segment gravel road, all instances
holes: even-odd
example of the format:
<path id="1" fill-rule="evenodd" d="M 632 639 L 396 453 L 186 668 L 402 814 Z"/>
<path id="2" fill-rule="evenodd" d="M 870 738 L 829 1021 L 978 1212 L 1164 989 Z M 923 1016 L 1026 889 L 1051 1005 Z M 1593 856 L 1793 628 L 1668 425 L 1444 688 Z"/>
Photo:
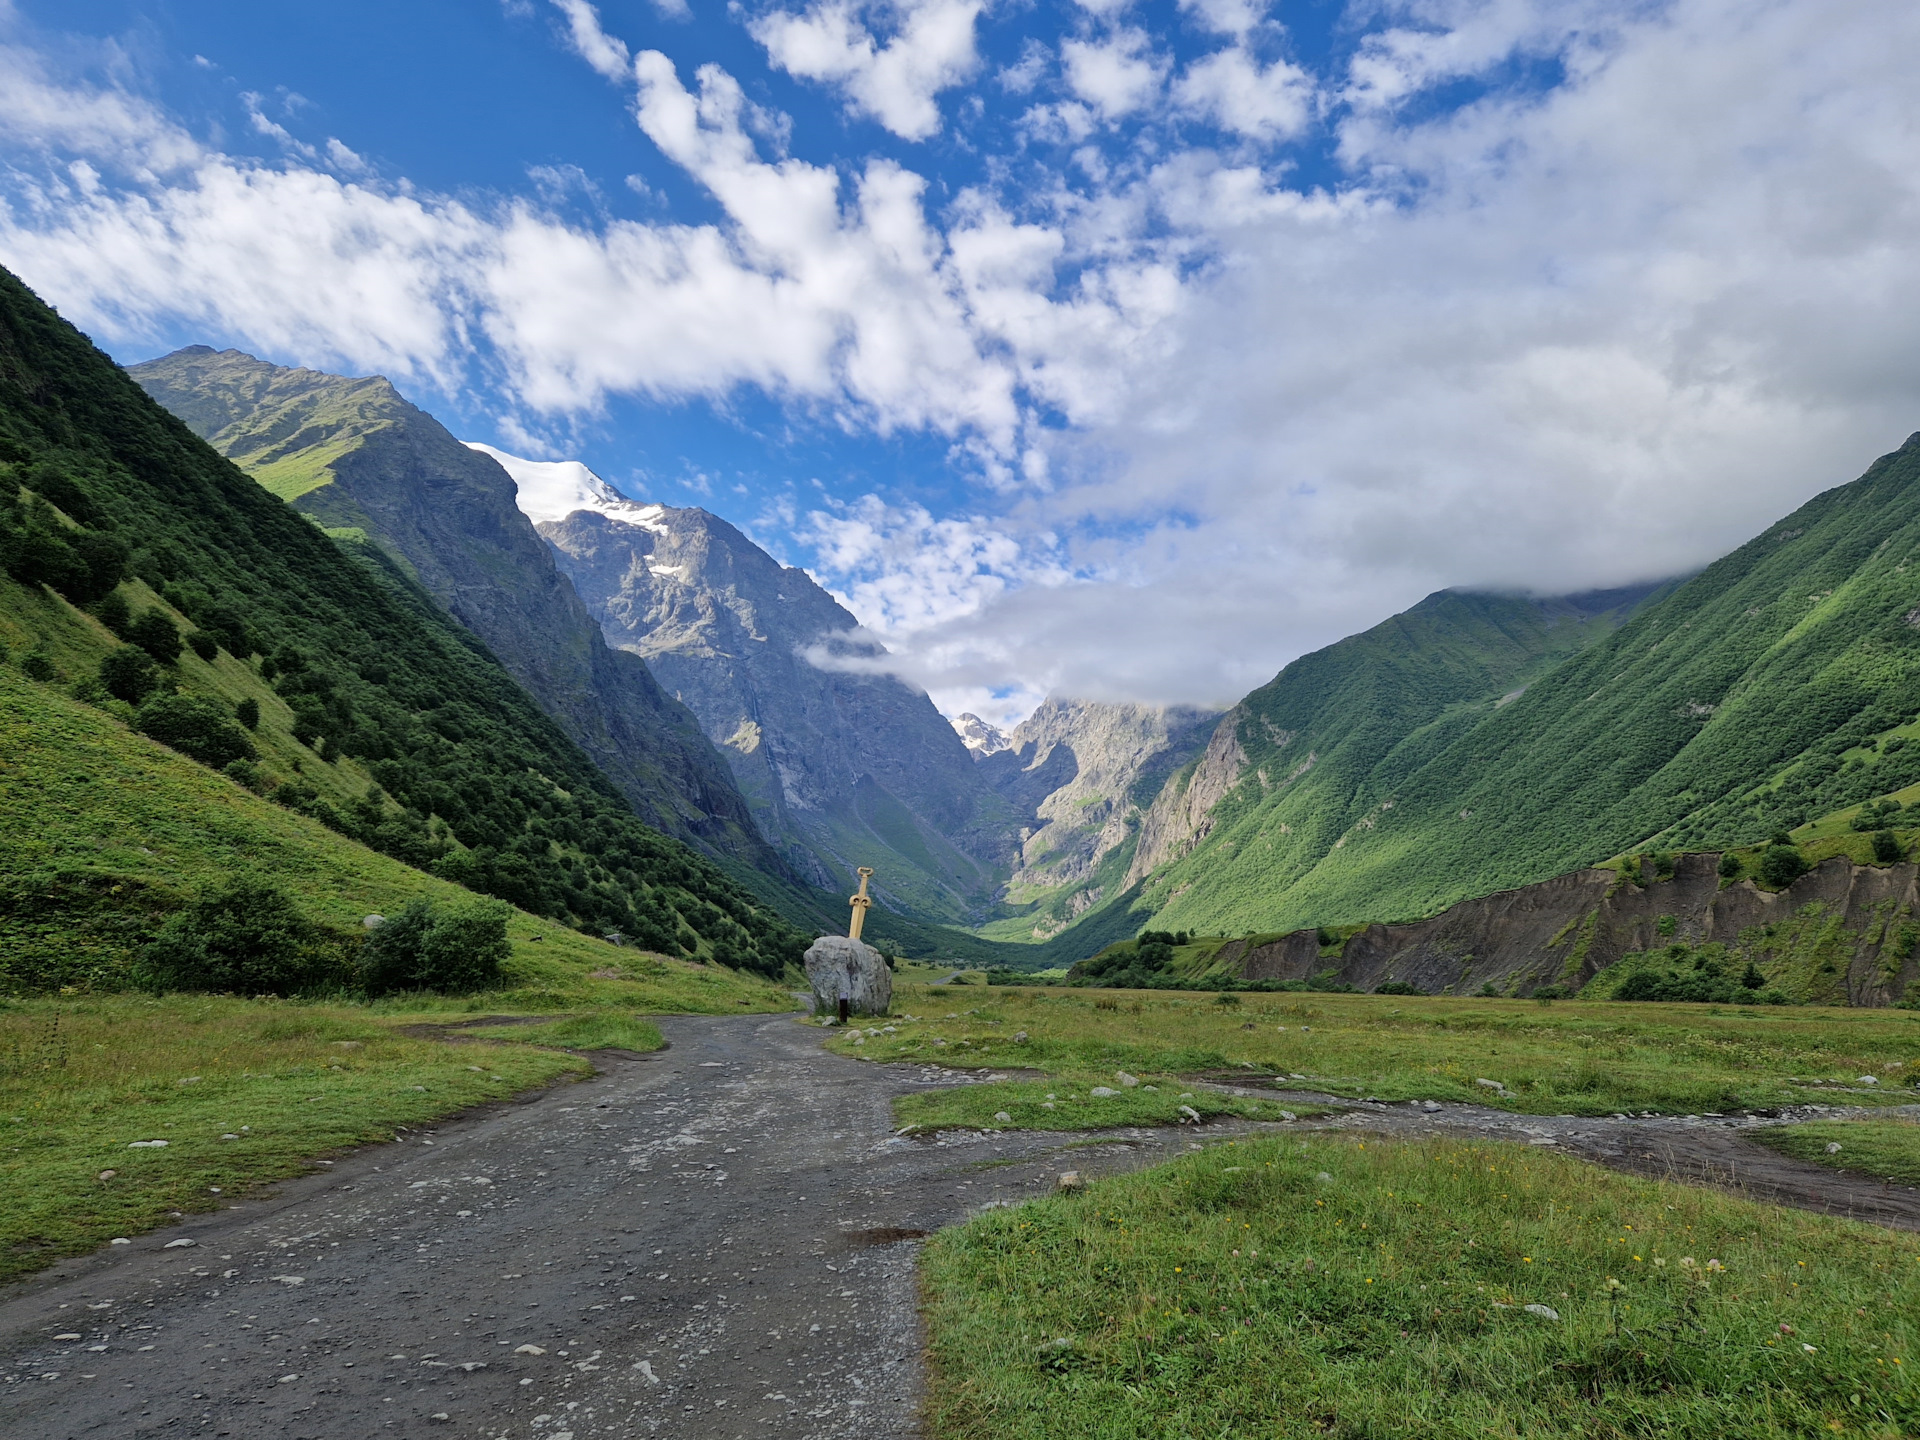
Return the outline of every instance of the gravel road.
<path id="1" fill-rule="evenodd" d="M 963 1073 L 851 1061 L 822 1052 L 820 1031 L 768 1017 L 661 1019 L 670 1049 L 648 1057 L 597 1057 L 604 1073 L 354 1154 L 258 1199 L 59 1265 L 0 1298 L 0 1432 L 10 1440 L 207 1436 L 334 1440 L 383 1434 L 586 1440 L 586 1436 L 795 1437 L 870 1440 L 914 1435 L 922 1378 L 913 1238 L 989 1206 L 1042 1194 L 1062 1168 L 1097 1174 L 1156 1162 L 1195 1142 L 1192 1130 L 1126 1130 L 1066 1152 L 1082 1135 L 970 1132 L 922 1141 L 892 1139 L 890 1098 L 919 1086 L 964 1083 Z M 1210 1140 L 1240 1128 L 1210 1125 Z"/>

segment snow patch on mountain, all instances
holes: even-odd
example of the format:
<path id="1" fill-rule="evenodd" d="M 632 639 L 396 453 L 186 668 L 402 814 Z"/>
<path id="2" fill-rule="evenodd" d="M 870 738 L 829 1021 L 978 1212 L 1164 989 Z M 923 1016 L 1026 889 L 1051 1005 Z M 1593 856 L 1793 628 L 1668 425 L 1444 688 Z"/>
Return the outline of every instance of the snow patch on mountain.
<path id="1" fill-rule="evenodd" d="M 640 504 L 623 496 L 580 461 L 542 462 L 515 456 L 483 443 L 470 441 L 461 443 L 496 460 L 516 482 L 518 508 L 535 524 L 560 520 L 577 511 L 591 511 L 659 533 L 665 533 L 664 507 L 658 504 Z"/>

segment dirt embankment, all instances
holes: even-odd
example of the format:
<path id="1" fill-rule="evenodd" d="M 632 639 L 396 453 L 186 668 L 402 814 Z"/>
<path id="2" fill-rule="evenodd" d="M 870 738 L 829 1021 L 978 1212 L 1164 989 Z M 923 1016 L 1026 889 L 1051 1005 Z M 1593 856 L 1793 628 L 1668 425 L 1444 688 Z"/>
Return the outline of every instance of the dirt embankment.
<path id="1" fill-rule="evenodd" d="M 1626 955 L 1678 942 L 1725 944 L 1735 965 L 1751 961 L 1794 1000 L 1870 1007 L 1896 1002 L 1919 975 L 1920 868 L 1909 862 L 1885 867 L 1859 866 L 1843 857 L 1830 858 L 1778 894 L 1744 880 L 1724 886 L 1717 872 L 1718 854 L 1677 856 L 1673 876 L 1644 887 L 1620 883 L 1614 871 L 1587 869 L 1457 904 L 1435 917 L 1407 924 L 1370 926 L 1349 939 L 1337 961 L 1322 958 L 1316 932 L 1307 929 L 1255 947 L 1227 947 L 1221 957 L 1247 979 L 1306 979 L 1320 974 L 1370 990 L 1389 980 L 1411 983 L 1429 992 L 1473 993 L 1489 982 L 1505 993 L 1526 995 L 1548 984 L 1578 988 Z"/>

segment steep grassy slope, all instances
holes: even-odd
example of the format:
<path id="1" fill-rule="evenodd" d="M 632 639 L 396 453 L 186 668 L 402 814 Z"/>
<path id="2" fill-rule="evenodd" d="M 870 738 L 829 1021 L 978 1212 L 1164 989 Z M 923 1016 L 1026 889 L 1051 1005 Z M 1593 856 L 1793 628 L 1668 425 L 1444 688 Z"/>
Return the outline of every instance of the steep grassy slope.
<path id="1" fill-rule="evenodd" d="M 761 837 L 728 771 L 690 712 L 665 694 L 639 657 L 611 649 L 516 502 L 514 482 L 495 460 L 460 443 L 431 416 L 409 404 L 384 377 L 350 378 L 272 365 L 241 353 L 193 346 L 129 370 L 146 391 L 262 484 L 323 526 L 364 532 L 486 646 L 622 792 L 645 821 L 700 848 L 780 873 L 784 868 Z"/>
<path id="2" fill-rule="evenodd" d="M 1519 701 L 1528 683 L 1611 632 L 1648 595 L 1645 588 L 1549 600 L 1441 591 L 1374 628 L 1294 662 L 1222 718 L 1201 757 L 1171 779 L 1141 819 L 1128 867 L 1111 886 L 1133 913 L 1167 909 L 1178 927 L 1242 933 L 1291 923 L 1278 917 L 1280 900 L 1353 830 L 1378 823 L 1372 777 L 1398 751 L 1432 745 Z"/>
<path id="3" fill-rule="evenodd" d="M 1920 438 L 1876 462 L 1863 479 L 1828 492 L 1637 614 L 1614 635 L 1567 660 L 1506 706 L 1486 707 L 1413 734 L 1356 777 L 1342 807 L 1325 806 L 1284 837 L 1268 789 L 1310 757 L 1251 699 L 1255 721 L 1238 727 L 1249 759 L 1222 803 L 1212 808 L 1205 844 L 1155 875 L 1150 895 L 1167 897 L 1164 924 L 1209 930 L 1355 922 L 1429 913 L 1455 900 L 1547 877 L 1640 846 L 1701 849 L 1745 843 L 1808 818 L 1920 780 L 1920 757 L 1902 732 L 1920 709 Z"/>
<path id="4" fill-rule="evenodd" d="M 0 809 L 10 820 L 0 831 L 0 994 L 53 989 L 112 990 L 124 984 L 131 956 L 165 916 L 191 894 L 246 873 L 264 877 L 287 889 L 311 918 L 343 930 L 355 930 L 366 913 L 396 914 L 410 899 L 458 900 L 462 889 L 343 837 L 312 819 L 259 796 L 129 729 L 114 716 L 0 666 Z M 582 1003 L 661 1011 L 710 1011 L 786 1007 L 787 997 L 772 987 L 721 968 L 647 957 L 517 911 L 509 923 L 508 991 L 488 1003 L 540 1009 Z"/>
<path id="5" fill-rule="evenodd" d="M 670 954 L 697 952 L 773 974 L 797 955 L 800 936 L 698 855 L 641 823 L 622 797 L 486 652 L 377 549 L 348 552 L 209 449 L 9 275 L 0 275 L 0 550 L 29 598 L 7 607 L 23 643 L 71 681 L 87 681 L 86 653 L 104 654 L 112 638 L 68 603 L 79 597 L 108 619 L 108 601 L 174 618 L 209 656 L 202 670 L 182 658 L 160 668 L 162 683 L 227 699 L 235 685 L 272 682 L 261 704 L 265 771 L 246 778 L 339 831 L 411 864 L 572 926 L 618 929 Z M 337 804 L 301 772 L 328 765 Z M 40 821 L 31 809 L 9 814 L 9 826 L 31 829 Z"/>

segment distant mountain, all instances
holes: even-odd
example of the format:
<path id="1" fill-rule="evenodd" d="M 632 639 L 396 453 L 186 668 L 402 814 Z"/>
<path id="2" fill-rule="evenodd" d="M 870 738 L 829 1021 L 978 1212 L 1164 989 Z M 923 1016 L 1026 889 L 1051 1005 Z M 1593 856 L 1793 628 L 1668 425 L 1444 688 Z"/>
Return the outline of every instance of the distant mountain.
<path id="1" fill-rule="evenodd" d="M 1007 737 L 1007 748 L 982 756 L 978 764 L 990 783 L 1028 819 L 1020 833 L 1020 850 L 1007 892 L 1009 903 L 1027 908 L 1018 919 L 1000 922 L 985 932 L 1001 938 L 1046 939 L 1123 888 L 1143 812 L 1172 773 L 1182 768 L 1205 742 L 1218 712 L 1194 708 L 1084 702 L 1051 696 Z"/>
<path id="2" fill-rule="evenodd" d="M 1010 748 L 1011 742 L 1007 734 L 974 714 L 965 711 L 950 722 L 968 749 L 977 758 L 983 758 Z"/>
<path id="3" fill-rule="evenodd" d="M 436 419 L 408 403 L 384 377 L 348 378 L 269 364 L 237 351 L 193 346 L 129 370 L 147 392 L 274 493 L 330 531 L 364 534 L 394 558 L 491 651 L 616 784 L 646 821 L 703 849 L 783 874 L 784 867 L 760 836 L 745 801 L 692 715 L 666 695 L 640 660 L 611 648 L 516 501 L 516 483 L 493 459 L 459 443 Z"/>
<path id="4" fill-rule="evenodd" d="M 1356 915 L 1321 916 L 1322 897 L 1309 905 L 1297 898 L 1304 878 L 1380 825 L 1400 802 L 1385 779 L 1409 752 L 1431 747 L 1520 701 L 1544 674 L 1611 634 L 1654 590 L 1641 588 L 1543 600 L 1446 590 L 1377 626 L 1293 662 L 1227 713 L 1145 808 L 1125 871 L 1112 882 L 1112 893 L 1144 923 L 1149 915 L 1181 928 L 1232 933 L 1381 917 L 1376 896 L 1350 896 Z"/>
<path id="5" fill-rule="evenodd" d="M 1466 898 L 1531 883 L 1637 848 L 1707 850 L 1740 845 L 1920 779 L 1920 435 L 1849 484 L 1829 490 L 1699 574 L 1650 597 L 1593 597 L 1521 610 L 1485 597 L 1436 597 L 1384 626 L 1297 662 L 1223 719 L 1200 762 L 1164 790 L 1147 817 L 1129 878 L 1140 886 L 1133 903 L 1164 927 L 1233 932 L 1417 918 Z"/>
<path id="6" fill-rule="evenodd" d="M 585 474 L 503 456 L 566 572 L 613 645 L 644 658 L 660 682 L 691 709 L 726 760 L 759 825 L 800 875 L 826 889 L 851 886 L 856 866 L 871 866 L 884 904 L 918 919 L 968 923 L 992 914 L 1015 853 L 1022 816 L 980 775 L 966 746 L 925 694 L 885 672 L 885 649 L 860 634 L 856 619 L 800 569 L 783 567 L 731 525 L 700 509 L 633 504 Z"/>

